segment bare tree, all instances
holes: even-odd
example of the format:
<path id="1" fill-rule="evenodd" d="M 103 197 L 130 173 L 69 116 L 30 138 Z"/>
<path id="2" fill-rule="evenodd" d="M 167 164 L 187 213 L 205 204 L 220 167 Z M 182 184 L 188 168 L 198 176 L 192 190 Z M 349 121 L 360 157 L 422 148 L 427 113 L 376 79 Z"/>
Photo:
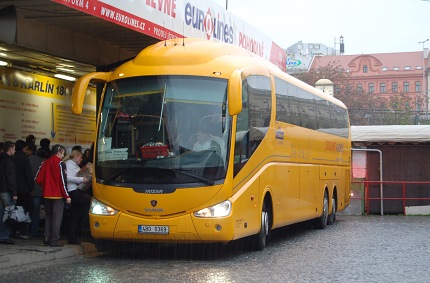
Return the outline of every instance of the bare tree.
<path id="1" fill-rule="evenodd" d="M 381 125 L 404 124 L 413 124 L 417 122 L 414 119 L 417 114 L 411 107 L 412 99 L 407 93 L 394 93 L 389 99 L 385 99 L 371 92 L 367 92 L 357 86 L 352 84 L 348 73 L 340 66 L 331 61 L 328 65 L 311 69 L 307 72 L 293 74 L 293 76 L 313 86 L 320 79 L 330 79 L 334 84 L 335 91 L 334 93 L 335 97 L 342 101 L 348 108 L 351 125 Z"/>

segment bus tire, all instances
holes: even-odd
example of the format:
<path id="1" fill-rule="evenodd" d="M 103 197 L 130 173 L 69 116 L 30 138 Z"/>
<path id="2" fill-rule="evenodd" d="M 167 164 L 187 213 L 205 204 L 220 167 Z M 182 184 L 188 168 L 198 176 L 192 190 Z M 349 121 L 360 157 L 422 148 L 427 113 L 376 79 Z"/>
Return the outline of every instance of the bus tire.
<path id="1" fill-rule="evenodd" d="M 322 209 L 323 207 L 322 213 L 320 217 L 316 218 L 315 223 L 315 227 L 318 229 L 325 229 L 327 225 L 328 219 L 328 215 L 329 203 L 327 191 L 325 191 L 323 200 L 323 204 Z"/>
<path id="2" fill-rule="evenodd" d="M 269 207 L 266 200 L 265 200 L 263 204 L 261 215 L 261 225 L 259 233 L 258 233 L 252 237 L 252 246 L 253 250 L 257 250 L 259 251 L 264 249 L 269 238 L 270 232 L 270 225 L 271 213 Z"/>
<path id="3" fill-rule="evenodd" d="M 327 222 L 328 225 L 331 225 L 335 222 L 336 218 L 336 200 L 334 195 L 333 193 L 332 200 L 332 204 L 331 202 L 332 207 L 331 212 L 328 217 Z"/>

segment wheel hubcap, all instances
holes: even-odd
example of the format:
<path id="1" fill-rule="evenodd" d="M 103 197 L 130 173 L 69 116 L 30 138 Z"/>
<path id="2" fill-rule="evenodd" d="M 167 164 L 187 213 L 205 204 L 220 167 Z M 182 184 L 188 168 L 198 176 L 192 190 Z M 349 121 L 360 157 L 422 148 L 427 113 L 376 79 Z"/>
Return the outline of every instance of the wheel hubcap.
<path id="1" fill-rule="evenodd" d="M 262 213 L 262 230 L 263 230 L 265 235 L 268 235 L 268 213 L 264 211 Z"/>
<path id="2" fill-rule="evenodd" d="M 324 219 L 324 223 L 327 220 L 328 216 L 328 201 L 326 196 L 324 199 L 323 211 Z"/>

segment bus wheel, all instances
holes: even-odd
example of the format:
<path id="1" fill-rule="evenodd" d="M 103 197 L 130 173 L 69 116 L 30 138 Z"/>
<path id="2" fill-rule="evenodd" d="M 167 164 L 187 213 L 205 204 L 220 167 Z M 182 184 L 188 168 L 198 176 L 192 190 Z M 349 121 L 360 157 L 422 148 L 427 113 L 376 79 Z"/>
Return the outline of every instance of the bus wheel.
<path id="1" fill-rule="evenodd" d="M 324 194 L 323 204 L 323 208 L 322 215 L 316 219 L 315 224 L 316 228 L 319 229 L 323 229 L 327 226 L 328 218 L 328 212 L 329 204 L 328 195 L 326 191 Z"/>
<path id="2" fill-rule="evenodd" d="M 331 212 L 328 217 L 327 222 L 328 225 L 330 225 L 334 223 L 336 219 L 336 200 L 333 194 L 332 199 L 332 208 Z"/>
<path id="3" fill-rule="evenodd" d="M 270 230 L 269 226 L 270 222 L 270 216 L 271 218 L 270 211 L 266 202 L 267 201 L 264 201 L 261 216 L 261 223 L 260 232 L 253 236 L 252 241 L 252 248 L 255 250 L 263 250 L 269 237 Z"/>

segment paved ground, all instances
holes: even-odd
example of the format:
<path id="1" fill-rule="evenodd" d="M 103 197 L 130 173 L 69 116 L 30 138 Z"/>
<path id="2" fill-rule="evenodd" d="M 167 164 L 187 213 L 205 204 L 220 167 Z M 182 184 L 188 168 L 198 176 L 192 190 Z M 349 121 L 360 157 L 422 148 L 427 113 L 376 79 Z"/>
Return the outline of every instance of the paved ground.
<path id="1" fill-rule="evenodd" d="M 10 245 L 0 244 L 0 270 L 5 268 L 19 266 L 34 263 L 54 260 L 92 253 L 96 251 L 94 243 L 89 239 L 86 241 L 82 241 L 82 244 L 78 245 L 65 245 L 62 247 L 51 247 L 43 244 L 43 238 L 39 238 L 37 239 L 32 239 L 28 240 L 20 239 L 14 239 L 15 243 L 14 245 Z M 65 244 L 67 241 L 63 241 Z"/>
<path id="2" fill-rule="evenodd" d="M 398 282 L 425 283 L 429 282 L 430 274 L 428 268 L 430 261 L 430 216 L 375 215 L 367 216 L 353 216 L 339 215 L 336 223 L 323 230 L 314 230 L 311 224 L 295 225 L 285 229 L 278 229 L 268 247 L 262 251 L 249 251 L 238 245 L 223 246 L 218 249 L 205 251 L 201 246 L 164 247 L 150 250 L 145 245 L 119 246 L 121 253 L 95 253 L 95 246 L 90 242 L 77 246 L 66 245 L 61 248 L 50 248 L 41 244 L 41 240 L 33 241 L 17 240 L 17 244 L 13 246 L 0 245 L 0 278 L 5 276 L 13 282 L 74 282 L 241 282 L 368 282 L 387 283 Z M 92 253 L 84 257 L 77 256 Z"/>

